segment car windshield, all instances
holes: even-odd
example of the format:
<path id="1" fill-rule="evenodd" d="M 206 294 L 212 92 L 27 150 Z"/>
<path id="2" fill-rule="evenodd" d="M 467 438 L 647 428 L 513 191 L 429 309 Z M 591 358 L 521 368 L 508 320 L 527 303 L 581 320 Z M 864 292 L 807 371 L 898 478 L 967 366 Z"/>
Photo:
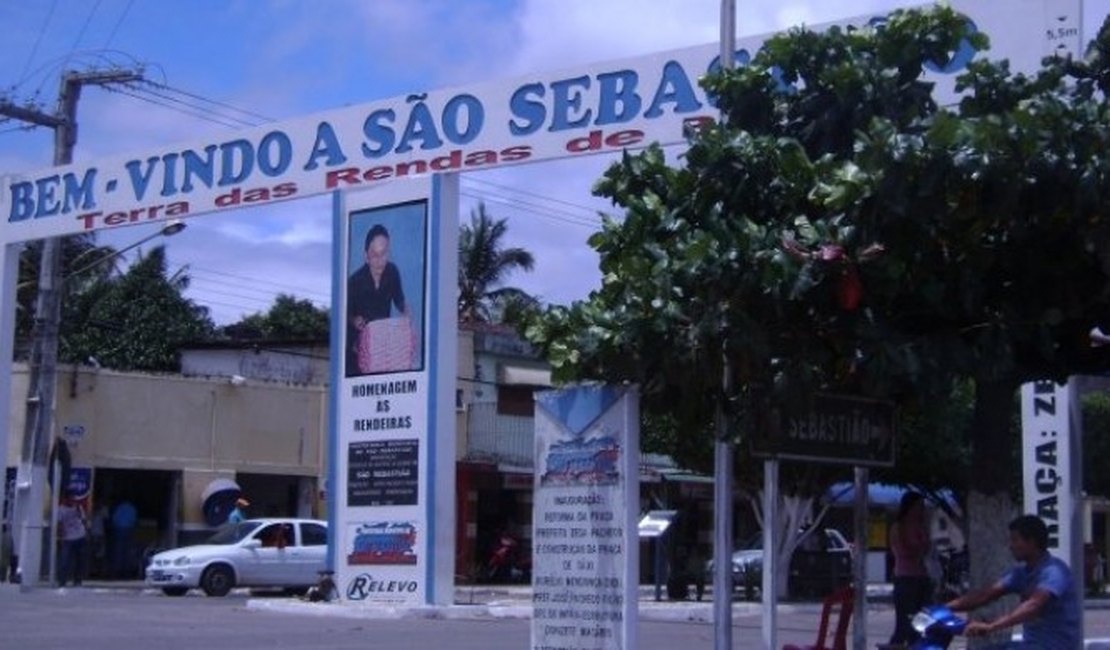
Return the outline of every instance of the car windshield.
<path id="1" fill-rule="evenodd" d="M 225 545 L 234 544 L 240 541 L 250 534 L 260 526 L 260 522 L 254 522 L 249 521 L 245 522 L 230 523 L 223 526 L 213 535 L 207 540 L 206 544 L 217 545 Z"/>

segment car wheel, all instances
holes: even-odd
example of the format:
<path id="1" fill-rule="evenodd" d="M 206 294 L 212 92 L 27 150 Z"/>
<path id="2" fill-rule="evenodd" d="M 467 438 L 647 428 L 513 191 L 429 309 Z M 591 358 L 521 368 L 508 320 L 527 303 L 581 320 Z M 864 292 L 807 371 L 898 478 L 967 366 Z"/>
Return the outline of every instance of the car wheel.
<path id="1" fill-rule="evenodd" d="M 214 597 L 222 597 L 227 595 L 233 587 L 235 582 L 234 575 L 230 567 L 223 565 L 214 565 L 206 569 L 202 576 L 200 583 L 201 587 L 207 596 Z"/>
<path id="2" fill-rule="evenodd" d="M 188 587 L 165 587 L 161 589 L 166 596 L 177 597 L 184 596 L 188 591 Z"/>

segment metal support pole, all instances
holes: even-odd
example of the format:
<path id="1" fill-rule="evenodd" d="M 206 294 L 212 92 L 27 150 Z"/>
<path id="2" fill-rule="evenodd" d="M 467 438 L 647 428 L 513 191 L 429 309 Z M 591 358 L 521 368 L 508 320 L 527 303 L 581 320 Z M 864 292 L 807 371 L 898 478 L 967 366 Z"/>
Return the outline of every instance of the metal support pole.
<path id="1" fill-rule="evenodd" d="M 664 567 L 662 547 L 662 535 L 656 537 L 652 540 L 653 552 L 653 569 L 654 585 L 655 601 L 660 602 L 662 598 L 663 575 Z"/>
<path id="2" fill-rule="evenodd" d="M 14 329 L 18 271 L 18 259 L 22 246 L 18 244 L 0 245 L 0 349 L 7 349 L 0 357 L 0 413 L 11 413 L 11 392 L 14 343 Z M 12 555 L 17 554 L 15 529 L 18 520 L 14 505 L 14 484 L 12 493 L 8 494 L 7 477 L 9 440 L 11 435 L 9 417 L 1 417 L 0 422 L 0 509 L 11 500 L 12 507 L 7 514 L 7 518 L 0 522 L 0 548 L 7 548 Z M 8 566 L 2 563 L 12 558 L 0 558 L 0 571 L 7 571 Z"/>
<path id="3" fill-rule="evenodd" d="M 854 547 L 853 564 L 854 608 L 852 642 L 853 650 L 865 650 L 867 643 L 867 619 L 866 598 L 867 576 L 866 565 L 867 551 L 869 476 L 869 468 L 857 466 L 854 470 L 854 489 L 855 493 L 854 512 Z"/>
<path id="4" fill-rule="evenodd" d="M 731 556 L 733 549 L 733 447 L 728 416 L 724 404 L 719 402 L 715 413 L 716 427 L 716 439 L 714 447 L 714 505 L 715 521 L 713 554 L 714 558 L 713 593 L 714 650 L 732 650 L 732 597 L 733 593 Z M 735 44 L 735 0 L 722 0 L 720 12 L 721 60 L 722 68 L 732 67 Z M 723 348 L 722 399 L 727 399 L 731 393 L 731 367 Z"/>
<path id="5" fill-rule="evenodd" d="M 763 647 L 767 650 L 777 650 L 777 607 L 778 595 L 776 586 L 779 567 L 777 547 L 778 535 L 778 517 L 779 461 L 775 459 L 764 460 L 763 523 L 763 559 L 762 582 L 762 600 L 764 607 L 762 622 Z"/>

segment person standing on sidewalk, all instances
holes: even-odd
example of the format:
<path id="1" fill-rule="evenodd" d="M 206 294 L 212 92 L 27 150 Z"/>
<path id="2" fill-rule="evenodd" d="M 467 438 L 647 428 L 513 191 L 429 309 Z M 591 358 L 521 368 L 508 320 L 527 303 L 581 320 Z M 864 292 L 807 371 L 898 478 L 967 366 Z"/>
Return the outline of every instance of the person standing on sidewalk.
<path id="1" fill-rule="evenodd" d="M 250 502 L 245 498 L 240 497 L 236 500 L 234 508 L 230 512 L 226 523 L 236 524 L 245 521 L 247 517 L 243 509 L 250 506 Z"/>
<path id="2" fill-rule="evenodd" d="M 111 515 L 112 548 L 111 552 L 112 576 L 117 579 L 133 577 L 131 573 L 132 564 L 132 541 L 134 530 L 137 524 L 138 514 L 134 505 L 126 500 L 121 500 L 114 508 Z"/>
<path id="3" fill-rule="evenodd" d="M 87 533 L 88 521 L 81 505 L 68 498 L 61 502 L 58 512 L 58 530 L 61 547 L 58 577 L 59 586 L 64 587 L 68 581 L 72 581 L 74 586 L 80 586 L 83 578 L 85 559 L 85 542 Z"/>
<path id="4" fill-rule="evenodd" d="M 909 491 L 902 496 L 896 520 L 891 530 L 890 543 L 894 558 L 894 589 L 893 593 L 896 616 L 895 629 L 890 639 L 889 644 L 906 644 L 918 640 L 919 635 L 912 627 L 912 617 L 930 602 L 932 595 L 932 584 L 927 572 L 926 559 L 930 549 L 929 533 L 924 498 L 920 493 Z"/>

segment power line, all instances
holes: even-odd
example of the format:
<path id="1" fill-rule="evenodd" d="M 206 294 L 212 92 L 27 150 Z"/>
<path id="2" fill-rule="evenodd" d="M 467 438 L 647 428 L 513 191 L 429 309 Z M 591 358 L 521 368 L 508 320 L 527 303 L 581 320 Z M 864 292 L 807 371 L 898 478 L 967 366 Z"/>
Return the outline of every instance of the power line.
<path id="1" fill-rule="evenodd" d="M 197 111 L 204 112 L 212 112 L 222 118 L 236 122 L 240 125 L 249 127 L 258 126 L 258 123 L 231 115 L 214 111 L 204 106 L 198 105 L 181 99 L 132 84 L 126 86 L 135 92 L 163 99 L 174 104 L 178 104 Z"/>
<path id="2" fill-rule="evenodd" d="M 110 33 L 105 43 L 104 47 L 107 48 L 116 35 L 116 34 L 130 10 L 135 0 L 129 0 Z"/>
<path id="3" fill-rule="evenodd" d="M 191 265 L 190 268 L 195 271 L 200 271 L 204 273 L 236 279 L 248 281 L 252 283 L 268 285 L 291 290 L 297 290 L 302 292 L 330 298 L 330 294 L 326 294 L 322 292 L 301 286 L 295 286 L 284 283 L 279 283 L 249 276 L 237 274 Z"/>
<path id="4" fill-rule="evenodd" d="M 265 306 L 269 306 L 273 304 L 274 300 L 242 294 L 203 287 L 195 287 L 196 291 L 200 292 L 213 294 L 229 298 L 236 298 L 259 303 Z M 195 288 L 190 284 L 190 289 Z"/>
<path id="5" fill-rule="evenodd" d="M 230 297 L 240 298 L 263 303 L 270 306 L 276 303 L 276 299 L 282 294 L 276 292 L 262 293 L 263 297 L 219 290 L 202 285 L 200 286 L 190 283 L 190 288 L 194 288 L 199 291 L 209 292 Z M 324 304 L 324 302 L 308 299 L 309 302 L 318 306 Z M 244 287 L 238 286 L 233 286 L 232 288 L 242 289 Z M 256 291 L 261 291 L 252 289 L 247 288 L 247 290 Z"/>
<path id="6" fill-rule="evenodd" d="M 508 195 L 500 194 L 496 194 L 488 190 L 474 190 L 472 187 L 472 191 L 492 197 L 504 199 L 515 203 L 526 208 L 536 208 L 550 214 L 572 220 L 579 223 L 593 227 L 599 226 L 602 220 L 598 213 L 594 213 L 589 216 L 575 213 L 567 210 L 537 202 L 524 198 Z"/>
<path id="7" fill-rule="evenodd" d="M 52 17 L 56 8 L 57 0 L 53 0 L 47 14 L 42 26 L 39 31 L 29 56 L 20 75 L 19 79 L 23 79 L 31 65 L 36 55 L 44 35 L 48 28 Z"/>
<path id="8" fill-rule="evenodd" d="M 76 51 L 79 44 L 92 20 L 99 8 L 103 0 L 97 0 L 90 11 L 77 35 L 71 47 L 70 54 L 71 56 Z M 69 57 L 67 55 L 67 62 Z"/>
<path id="9" fill-rule="evenodd" d="M 223 121 L 215 117 L 201 113 L 186 110 L 158 100 L 125 90 L 117 88 L 105 88 L 110 92 L 119 93 L 169 110 L 173 110 L 200 119 L 219 124 L 228 128 L 239 129 L 243 125 Z"/>
<path id="10" fill-rule="evenodd" d="M 276 119 L 255 112 L 237 107 L 233 105 L 215 100 L 181 89 L 164 84 L 160 84 L 146 79 L 145 83 L 154 87 L 173 92 L 231 110 L 252 117 L 268 122 L 272 122 Z"/>
<path id="11" fill-rule="evenodd" d="M 595 229 L 601 226 L 599 222 L 589 222 L 579 219 L 559 215 L 504 197 L 483 193 L 469 192 L 465 190 L 460 190 L 461 195 L 480 200 L 499 204 L 514 208 L 526 213 L 567 224 L 586 228 Z"/>
<path id="12" fill-rule="evenodd" d="M 595 216 L 598 210 L 579 204 L 534 192 L 520 189 L 474 177 L 463 177 L 465 182 L 470 183 L 478 183 L 490 186 L 499 189 L 517 193 L 561 204 L 586 211 Z"/>

